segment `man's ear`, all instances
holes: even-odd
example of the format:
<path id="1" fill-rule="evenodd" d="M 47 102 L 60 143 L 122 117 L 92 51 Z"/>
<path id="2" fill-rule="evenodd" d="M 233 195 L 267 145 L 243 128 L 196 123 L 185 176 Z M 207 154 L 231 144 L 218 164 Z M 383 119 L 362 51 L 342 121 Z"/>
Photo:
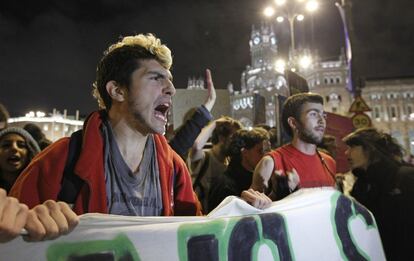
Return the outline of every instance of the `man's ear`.
<path id="1" fill-rule="evenodd" d="M 293 133 L 295 133 L 297 130 L 297 122 L 295 118 L 293 117 L 289 117 L 288 119 L 288 123 L 290 127 L 291 128 Z"/>
<path id="2" fill-rule="evenodd" d="M 122 87 L 117 83 L 114 81 L 109 81 L 108 83 L 107 81 L 106 88 L 107 92 L 112 99 L 119 102 L 122 102 L 126 100 L 126 89 Z"/>
<path id="3" fill-rule="evenodd" d="M 242 157 L 245 155 L 246 155 L 247 151 L 245 148 L 241 148 L 240 151 L 240 155 L 241 153 Z"/>

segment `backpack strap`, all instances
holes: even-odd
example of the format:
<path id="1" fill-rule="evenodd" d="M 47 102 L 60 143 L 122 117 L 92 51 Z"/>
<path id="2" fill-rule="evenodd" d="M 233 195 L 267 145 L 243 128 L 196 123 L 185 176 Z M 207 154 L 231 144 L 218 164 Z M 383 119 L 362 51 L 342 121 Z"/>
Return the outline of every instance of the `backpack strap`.
<path id="1" fill-rule="evenodd" d="M 72 133 L 70 138 L 68 154 L 65 166 L 61 184 L 61 189 L 58 196 L 57 200 L 66 202 L 69 204 L 74 204 L 77 197 L 84 182 L 83 180 L 74 173 L 74 169 L 80 154 L 82 146 L 82 129 Z"/>

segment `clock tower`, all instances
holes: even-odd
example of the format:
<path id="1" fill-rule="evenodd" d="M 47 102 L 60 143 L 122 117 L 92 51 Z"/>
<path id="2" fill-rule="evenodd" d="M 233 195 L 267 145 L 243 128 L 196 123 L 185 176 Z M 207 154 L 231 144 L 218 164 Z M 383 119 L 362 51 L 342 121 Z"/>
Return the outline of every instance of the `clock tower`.
<path id="1" fill-rule="evenodd" d="M 253 25 L 251 34 L 251 38 L 249 42 L 251 55 L 251 64 L 253 68 L 258 68 L 270 66 L 273 66 L 277 56 L 278 50 L 277 40 L 272 25 L 266 24 L 263 23 L 257 30 Z"/>

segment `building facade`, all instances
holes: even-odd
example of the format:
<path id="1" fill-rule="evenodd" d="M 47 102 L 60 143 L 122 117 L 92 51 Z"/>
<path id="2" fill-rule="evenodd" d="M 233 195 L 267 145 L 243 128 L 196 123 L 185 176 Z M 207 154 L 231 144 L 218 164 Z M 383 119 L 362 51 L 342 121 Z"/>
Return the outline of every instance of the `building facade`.
<path id="1" fill-rule="evenodd" d="M 67 115 L 66 111 L 65 109 L 63 114 L 56 110 L 52 110 L 54 111 L 48 115 L 42 112 L 28 112 L 25 116 L 21 117 L 10 118 L 8 122 L 10 126 L 20 127 L 23 128 L 26 124 L 31 123 L 36 124 L 42 131 L 45 134 L 46 138 L 52 141 L 55 141 L 63 137 L 70 136 L 74 132 L 82 128 L 83 124 L 83 120 L 79 120 L 79 112 L 77 111 L 75 116 Z"/>
<path id="2" fill-rule="evenodd" d="M 347 89 L 348 83 L 348 71 L 344 51 L 334 60 L 322 60 L 317 53 L 306 49 L 299 49 L 289 54 L 289 61 L 284 62 L 278 52 L 278 43 L 272 25 L 263 24 L 258 28 L 253 27 L 250 42 L 251 64 L 242 72 L 240 90 L 235 92 L 231 83 L 228 87 L 231 105 L 230 110 L 233 117 L 243 122 L 247 126 L 263 123 L 274 127 L 279 120 L 280 110 L 284 98 L 292 94 L 292 87 L 288 83 L 286 71 L 294 71 L 305 79 L 311 92 L 320 93 L 324 98 L 326 111 L 349 117 L 354 115 L 348 111 L 354 99 Z M 371 79 L 366 81 L 366 85 L 362 90 L 362 96 L 372 111 L 367 113 L 371 118 L 373 126 L 392 135 L 408 153 L 414 154 L 414 76 L 396 79 Z"/>

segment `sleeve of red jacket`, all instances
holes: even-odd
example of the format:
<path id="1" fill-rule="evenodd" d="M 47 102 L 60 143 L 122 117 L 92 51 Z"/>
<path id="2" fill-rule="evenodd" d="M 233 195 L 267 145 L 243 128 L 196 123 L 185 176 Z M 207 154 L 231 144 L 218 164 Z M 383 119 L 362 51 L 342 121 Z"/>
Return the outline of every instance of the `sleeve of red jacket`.
<path id="1" fill-rule="evenodd" d="M 201 206 L 196 195 L 193 190 L 192 184 L 191 177 L 187 168 L 184 162 L 178 154 L 174 153 L 174 157 L 176 176 L 175 185 L 174 204 L 175 206 L 174 211 L 174 215 L 177 216 L 202 215 Z"/>
<path id="2" fill-rule="evenodd" d="M 56 200 L 59 192 L 60 191 L 61 181 L 68 151 L 67 152 L 69 138 L 64 138 L 50 145 L 35 157 L 24 171 L 20 174 L 10 192 L 9 195 L 17 198 L 21 202 L 28 205 L 29 209 L 37 205 L 40 204 L 49 199 Z"/>

